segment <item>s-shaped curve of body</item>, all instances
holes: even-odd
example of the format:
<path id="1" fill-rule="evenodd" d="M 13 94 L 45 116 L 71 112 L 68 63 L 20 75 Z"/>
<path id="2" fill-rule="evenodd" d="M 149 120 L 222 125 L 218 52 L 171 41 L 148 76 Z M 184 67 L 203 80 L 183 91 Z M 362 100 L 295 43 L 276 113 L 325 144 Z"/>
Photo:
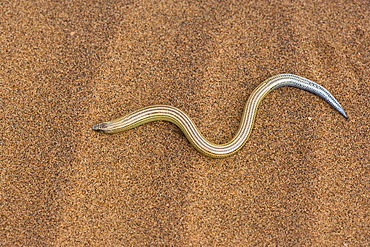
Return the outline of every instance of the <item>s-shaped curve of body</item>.
<path id="1" fill-rule="evenodd" d="M 279 74 L 266 80 L 255 89 L 249 97 L 244 109 L 239 127 L 234 137 L 228 142 L 224 144 L 214 144 L 205 139 L 191 119 L 181 110 L 172 106 L 160 105 L 149 106 L 138 110 L 127 115 L 110 121 L 97 124 L 92 127 L 93 130 L 108 133 L 114 133 L 131 129 L 148 122 L 159 120 L 169 121 L 177 125 L 182 131 L 190 142 L 198 151 L 207 156 L 215 158 L 222 158 L 234 154 L 242 148 L 247 141 L 253 127 L 254 120 L 256 116 L 258 106 L 266 95 L 274 89 L 284 86 L 296 87 L 308 91 L 321 97 L 346 118 L 348 118 L 343 108 L 331 93 L 322 86 L 308 79 L 292 74 Z"/>

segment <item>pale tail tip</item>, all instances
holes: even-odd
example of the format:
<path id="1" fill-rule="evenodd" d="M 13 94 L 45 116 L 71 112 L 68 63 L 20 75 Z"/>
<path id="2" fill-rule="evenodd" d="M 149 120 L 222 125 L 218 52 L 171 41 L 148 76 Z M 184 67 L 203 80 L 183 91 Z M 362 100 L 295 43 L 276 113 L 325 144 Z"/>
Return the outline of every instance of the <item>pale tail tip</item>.
<path id="1" fill-rule="evenodd" d="M 348 118 L 348 117 L 345 111 L 343 110 L 345 109 L 340 109 L 339 113 L 340 112 L 347 120 Z"/>

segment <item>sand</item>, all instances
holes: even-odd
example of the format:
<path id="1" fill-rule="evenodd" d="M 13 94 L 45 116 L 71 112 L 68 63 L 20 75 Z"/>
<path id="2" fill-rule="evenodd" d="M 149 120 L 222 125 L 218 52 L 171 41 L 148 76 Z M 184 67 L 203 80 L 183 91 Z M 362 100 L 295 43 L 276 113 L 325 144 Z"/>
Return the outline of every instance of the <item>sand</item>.
<path id="1" fill-rule="evenodd" d="M 0 164 L 0 238 L 1 246 L 351 246 L 369 245 L 369 175 L 370 153 L 369 142 L 370 8 L 367 1 L 329 1 L 322 3 L 311 1 L 238 1 L 139 1 L 1 1 L 0 6 L 0 128 Z M 217 143 L 227 142 L 237 130 L 242 111 L 249 94 L 264 80 L 279 73 L 292 73 L 314 80 L 328 89 L 343 106 L 350 118 L 345 119 L 322 99 L 303 90 L 285 87 L 270 93 L 260 106 L 253 131 L 247 144 L 236 155 L 223 159 L 208 158 L 196 151 L 177 127 L 167 122 L 150 123 L 129 131 L 111 135 L 93 132 L 91 126 L 152 104 L 168 104 L 182 109 L 192 118 L 202 133 L 210 140 Z"/>

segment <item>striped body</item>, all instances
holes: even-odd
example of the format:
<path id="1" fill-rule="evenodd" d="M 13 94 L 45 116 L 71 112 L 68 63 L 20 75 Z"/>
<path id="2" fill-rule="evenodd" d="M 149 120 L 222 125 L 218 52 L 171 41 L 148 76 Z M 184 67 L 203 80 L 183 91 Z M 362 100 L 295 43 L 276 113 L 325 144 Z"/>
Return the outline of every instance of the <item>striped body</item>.
<path id="1" fill-rule="evenodd" d="M 98 124 L 93 126 L 93 130 L 108 133 L 114 133 L 130 129 L 146 123 L 158 120 L 162 120 L 171 122 L 177 125 L 183 132 L 189 141 L 197 150 L 205 155 L 215 158 L 221 158 L 229 156 L 240 150 L 247 141 L 252 129 L 258 106 L 265 96 L 274 89 L 284 86 L 290 86 L 299 88 L 308 91 L 321 97 L 342 114 L 347 119 L 347 115 L 339 103 L 330 92 L 320 85 L 310 80 L 296 75 L 288 74 L 281 74 L 272 77 L 266 80 L 255 89 L 250 96 L 246 104 L 238 130 L 234 137 L 228 142 L 224 144 L 214 144 L 205 139 L 191 119 L 181 110 L 172 106 L 160 105 L 156 105 L 143 108 L 120 118 L 111 121 Z"/>

